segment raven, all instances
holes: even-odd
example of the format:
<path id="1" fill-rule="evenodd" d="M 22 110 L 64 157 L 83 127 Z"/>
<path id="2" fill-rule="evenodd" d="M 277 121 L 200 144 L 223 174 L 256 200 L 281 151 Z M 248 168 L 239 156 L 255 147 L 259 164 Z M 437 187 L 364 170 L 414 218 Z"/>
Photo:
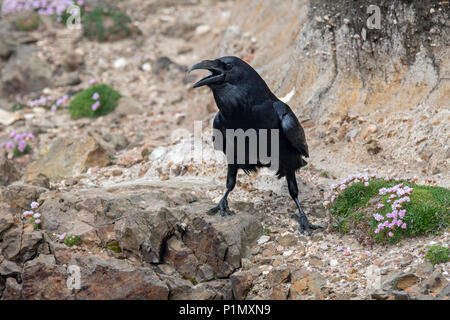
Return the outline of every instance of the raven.
<path id="1" fill-rule="evenodd" d="M 194 84 L 194 88 L 208 86 L 212 91 L 217 106 L 219 110 L 213 121 L 213 131 L 222 133 L 222 143 L 218 142 L 214 134 L 214 148 L 227 154 L 227 147 L 230 141 L 226 141 L 227 131 L 240 129 L 245 132 L 252 129 L 258 132 L 262 129 L 269 131 L 277 130 L 279 154 L 277 161 L 277 174 L 278 178 L 286 177 L 290 195 L 295 202 L 299 212 L 293 216 L 300 226 L 301 234 L 306 230 L 309 235 L 321 226 L 312 225 L 308 220 L 298 200 L 298 188 L 295 175 L 296 171 L 308 163 L 301 157 L 310 157 L 304 131 L 295 115 L 288 105 L 279 100 L 271 91 L 259 74 L 247 63 L 236 57 L 229 56 L 213 60 L 206 60 L 192 66 L 190 71 L 202 69 L 210 71 L 211 75 Z M 249 155 L 250 143 L 247 138 L 245 142 L 245 161 L 241 162 L 228 158 L 228 167 L 226 187 L 226 192 L 217 206 L 210 210 L 210 214 L 220 212 L 222 216 L 235 214 L 229 209 L 227 198 L 230 192 L 234 189 L 238 170 L 242 168 L 246 173 L 256 171 L 261 167 L 269 167 L 270 164 L 262 162 L 259 156 L 254 162 Z M 272 143 L 266 143 L 271 154 L 275 150 Z M 239 149 L 239 145 L 234 147 Z"/>

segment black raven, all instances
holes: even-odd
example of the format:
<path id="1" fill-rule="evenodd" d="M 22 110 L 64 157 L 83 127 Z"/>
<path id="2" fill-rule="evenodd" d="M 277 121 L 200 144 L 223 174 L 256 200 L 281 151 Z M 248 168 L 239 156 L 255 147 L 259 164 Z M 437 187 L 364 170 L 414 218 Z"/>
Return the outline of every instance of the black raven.
<path id="1" fill-rule="evenodd" d="M 295 115 L 288 105 L 279 100 L 271 91 L 265 82 L 251 66 L 239 58 L 230 56 L 212 60 L 205 60 L 193 66 L 190 71 L 200 69 L 209 70 L 211 75 L 194 84 L 194 88 L 208 86 L 212 91 L 219 111 L 215 117 L 213 124 L 214 131 L 222 134 L 222 143 L 214 135 L 214 148 L 226 152 L 230 141 L 226 141 L 227 134 L 230 130 L 240 130 L 244 132 L 253 128 L 259 136 L 260 129 L 266 129 L 266 136 L 269 131 L 277 130 L 278 140 L 274 142 L 268 142 L 265 150 L 272 154 L 274 143 L 278 145 L 277 173 L 278 178 L 286 177 L 290 195 L 297 205 L 299 215 L 292 215 L 300 225 L 301 234 L 306 230 L 310 236 L 311 231 L 321 227 L 310 224 L 298 200 L 298 190 L 295 173 L 299 169 L 307 164 L 301 157 L 310 157 L 304 131 Z M 242 168 L 245 172 L 256 171 L 261 167 L 269 167 L 274 163 L 263 163 L 258 154 L 257 159 L 252 160 L 248 153 L 251 146 L 249 139 L 245 139 L 245 161 L 238 162 L 235 156 L 231 161 L 227 154 L 228 166 L 226 192 L 216 208 L 211 209 L 211 214 L 220 211 L 222 216 L 234 214 L 229 208 L 227 198 L 230 192 L 234 189 L 238 170 Z M 239 152 L 239 145 L 233 145 L 235 149 L 234 155 Z M 262 147 L 258 143 L 258 150 Z M 268 137 L 265 141 L 272 140 Z"/>

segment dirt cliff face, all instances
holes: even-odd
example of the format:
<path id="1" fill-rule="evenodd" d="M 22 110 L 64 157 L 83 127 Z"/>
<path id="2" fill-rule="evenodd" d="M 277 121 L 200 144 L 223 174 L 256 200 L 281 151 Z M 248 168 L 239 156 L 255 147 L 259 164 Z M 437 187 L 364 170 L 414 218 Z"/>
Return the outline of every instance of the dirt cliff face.
<path id="1" fill-rule="evenodd" d="M 302 121 L 312 120 L 314 127 L 309 133 L 310 139 L 314 145 L 314 137 L 338 146 L 340 140 L 353 140 L 360 143 L 352 153 L 362 153 L 358 158 L 367 156 L 365 149 L 390 153 L 394 162 L 400 157 L 428 171 L 438 173 L 448 165 L 448 132 L 444 123 L 448 120 L 450 91 L 449 82 L 449 3 L 445 1 L 267 1 L 241 1 L 233 12 L 231 26 L 223 33 L 227 46 L 221 48 L 220 54 L 242 54 L 255 66 L 278 96 L 290 104 Z M 379 8 L 379 26 L 376 26 L 376 11 L 367 11 L 372 4 Z M 363 132 L 372 125 L 377 134 L 367 134 Z M 393 135 L 400 139 L 393 143 L 389 140 Z M 445 150 L 444 154 L 437 155 L 437 150 Z M 431 137 L 424 142 L 423 136 Z"/>

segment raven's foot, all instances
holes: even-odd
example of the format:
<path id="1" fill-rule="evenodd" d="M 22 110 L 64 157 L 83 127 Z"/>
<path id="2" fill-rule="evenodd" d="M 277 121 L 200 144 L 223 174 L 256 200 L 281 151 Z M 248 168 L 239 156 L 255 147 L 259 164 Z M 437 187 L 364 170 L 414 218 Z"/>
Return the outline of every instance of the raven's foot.
<path id="1" fill-rule="evenodd" d="M 230 210 L 227 199 L 222 199 L 217 206 L 209 210 L 207 214 L 212 215 L 220 211 L 221 216 L 225 216 L 228 215 L 230 216 L 235 214 L 234 212 Z"/>
<path id="2" fill-rule="evenodd" d="M 304 231 L 306 231 L 310 237 L 312 234 L 312 230 L 316 230 L 323 227 L 315 225 L 314 225 L 309 222 L 305 214 L 299 215 L 295 214 L 291 216 L 298 222 L 300 226 L 300 230 L 301 234 L 304 234 Z"/>

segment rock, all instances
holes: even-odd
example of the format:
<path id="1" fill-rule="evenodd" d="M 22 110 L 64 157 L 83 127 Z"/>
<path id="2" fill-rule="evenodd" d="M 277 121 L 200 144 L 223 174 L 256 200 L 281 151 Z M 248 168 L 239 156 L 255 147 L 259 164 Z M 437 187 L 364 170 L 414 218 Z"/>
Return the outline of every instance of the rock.
<path id="1" fill-rule="evenodd" d="M 427 294 L 431 293 L 435 295 L 436 295 L 442 291 L 448 284 L 449 283 L 447 279 L 439 272 L 438 271 L 434 271 L 430 276 L 430 277 L 423 282 L 421 286 L 421 290 L 423 294 Z"/>
<path id="2" fill-rule="evenodd" d="M 252 282 L 253 278 L 252 278 L 251 274 L 250 274 L 246 272 L 235 272 L 230 276 L 231 286 L 232 286 L 233 298 L 237 300 L 245 300 L 252 287 Z"/>
<path id="3" fill-rule="evenodd" d="M 434 270 L 434 266 L 431 263 L 427 262 L 426 263 L 422 263 L 417 266 L 415 274 L 416 273 L 419 277 L 423 278 L 427 278 L 432 274 Z"/>
<path id="4" fill-rule="evenodd" d="M 122 166 L 129 167 L 133 165 L 143 161 L 144 159 L 142 155 L 142 150 L 139 148 L 134 148 L 133 150 L 127 151 L 123 153 L 119 156 L 117 161 L 117 165 Z"/>
<path id="5" fill-rule="evenodd" d="M 406 292 L 393 290 L 393 292 L 392 292 L 394 296 L 395 300 L 410 300 L 410 297 L 408 293 Z"/>
<path id="6" fill-rule="evenodd" d="M 169 290 L 167 286 L 156 274 L 151 268 L 141 267 L 143 268 L 134 268 L 129 266 L 125 261 L 116 259 L 109 259 L 107 260 L 96 257 L 91 257 L 87 258 L 80 258 L 78 262 L 81 269 L 81 289 L 76 291 L 77 300 L 115 300 L 119 299 L 134 300 L 167 300 L 169 296 Z"/>
<path id="7" fill-rule="evenodd" d="M 72 290 L 68 288 L 66 283 L 67 277 L 67 271 L 63 266 L 51 264 L 48 261 L 42 260 L 38 262 L 29 261 L 25 266 L 22 276 L 22 299 L 27 300 L 72 300 L 75 298 L 72 293 Z"/>
<path id="8" fill-rule="evenodd" d="M 40 173 L 35 176 L 33 176 L 30 180 L 26 180 L 26 183 L 36 186 L 48 189 L 50 189 L 50 181 L 49 177 L 44 174 Z"/>
<path id="9" fill-rule="evenodd" d="M 404 274 L 406 275 L 399 276 L 396 280 L 396 284 L 394 285 L 397 289 L 404 290 L 405 290 L 411 287 L 416 284 L 419 280 L 419 279 L 416 275 L 412 274 Z"/>
<path id="10" fill-rule="evenodd" d="M 339 263 L 337 260 L 333 259 L 329 261 L 329 265 L 332 267 L 335 267 L 340 264 Z"/>
<path id="11" fill-rule="evenodd" d="M 17 263 L 10 261 L 6 260 L 3 256 L 0 255 L 0 276 L 5 277 L 16 277 L 21 274 L 22 270 L 22 269 Z"/>
<path id="12" fill-rule="evenodd" d="M 24 117 L 22 117 L 19 112 L 9 112 L 5 110 L 1 109 L 0 110 L 0 124 L 3 125 L 8 126 Z M 1 85 L 0 87 L 1 89 Z"/>
<path id="13" fill-rule="evenodd" d="M 103 137 L 105 141 L 112 145 L 113 148 L 117 151 L 119 151 L 125 149 L 129 144 L 129 142 L 127 138 L 122 134 L 107 134 Z"/>
<path id="14" fill-rule="evenodd" d="M 144 110 L 140 103 L 134 99 L 129 97 L 121 97 L 116 108 L 113 113 L 111 113 L 112 118 L 113 117 L 118 117 L 116 116 L 123 117 L 129 115 L 139 115 L 145 112 L 144 111 Z"/>
<path id="15" fill-rule="evenodd" d="M 5 284 L 5 288 L 1 297 L 3 301 L 4 300 L 21 300 L 22 298 L 22 285 L 18 283 L 16 279 L 14 278 L 9 277 L 8 279 L 7 277 Z"/>
<path id="16" fill-rule="evenodd" d="M 193 255 L 193 251 L 184 245 L 184 243 L 175 237 L 171 237 L 167 243 L 166 247 L 166 252 L 163 258 L 164 262 L 169 264 L 173 266 L 184 278 L 195 278 L 198 282 L 206 279 L 198 279 L 202 277 L 196 277 L 199 266 L 199 262 L 195 256 Z"/>
<path id="17" fill-rule="evenodd" d="M 278 267 L 270 270 L 269 275 L 270 282 L 272 287 L 282 283 L 288 283 L 290 280 L 290 270 L 286 267 Z"/>
<path id="18" fill-rule="evenodd" d="M 6 186 L 20 179 L 20 174 L 12 162 L 7 159 L 6 157 L 0 156 L 0 186 Z"/>
<path id="19" fill-rule="evenodd" d="M 6 64 L 3 70 L 1 80 L 3 87 L 3 91 L 8 94 L 15 94 L 15 95 L 38 91 L 51 86 L 53 82 L 52 79 L 51 66 L 45 61 L 38 56 L 36 49 L 28 45 L 21 45 L 11 57 Z"/>
<path id="20" fill-rule="evenodd" d="M 15 182 L 7 187 L 4 191 L 3 194 L 4 201 L 8 203 L 11 207 L 17 210 L 30 210 L 30 206 L 31 202 L 36 201 L 44 192 L 48 191 L 47 189 L 27 184 L 20 182 Z"/>
<path id="21" fill-rule="evenodd" d="M 281 284 L 273 287 L 272 290 L 270 297 L 273 300 L 287 300 L 287 298 L 289 294 L 289 286 L 286 284 Z"/>
<path id="22" fill-rule="evenodd" d="M 110 163 L 110 159 L 104 150 L 92 137 L 75 138 L 69 137 L 55 139 L 48 149 L 43 149 L 40 154 L 40 158 L 36 161 L 30 164 L 26 172 L 26 177 L 27 181 L 32 180 L 40 174 L 46 175 L 52 180 L 57 180 L 73 176 L 85 172 L 92 167 L 104 167 Z"/>
<path id="23" fill-rule="evenodd" d="M 295 235 L 290 233 L 288 234 L 283 235 L 277 239 L 277 243 L 283 246 L 288 247 L 294 246 L 297 245 L 298 241 Z"/>
<path id="24" fill-rule="evenodd" d="M 265 243 L 270 240 L 270 237 L 268 236 L 264 236 L 266 235 L 262 236 L 258 239 L 257 244 L 260 245 L 264 244 Z"/>

